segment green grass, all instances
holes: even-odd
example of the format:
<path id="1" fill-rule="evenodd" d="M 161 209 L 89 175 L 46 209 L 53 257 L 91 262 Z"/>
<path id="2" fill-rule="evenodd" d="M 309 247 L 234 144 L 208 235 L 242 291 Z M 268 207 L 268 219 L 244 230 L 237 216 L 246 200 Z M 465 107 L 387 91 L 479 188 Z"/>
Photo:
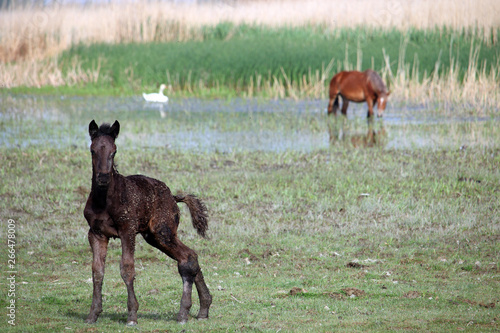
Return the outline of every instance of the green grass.
<path id="1" fill-rule="evenodd" d="M 251 85 L 266 84 L 272 85 L 275 79 L 284 80 L 284 75 L 294 84 L 302 83 L 304 76 L 309 82 L 318 70 L 321 75 L 333 58 L 333 71 L 328 76 L 341 69 L 372 68 L 379 71 L 386 66 L 384 52 L 389 58 L 391 70 L 395 73 L 404 67 L 415 68 L 410 74 L 418 80 L 435 72 L 439 75 L 450 72 L 450 66 L 458 64 L 459 78 L 463 77 L 470 65 L 478 70 L 484 67 L 488 73 L 492 69 L 498 71 L 499 49 L 497 44 L 488 43 L 468 32 L 458 33 L 444 29 L 426 31 L 411 29 L 406 32 L 395 30 L 389 31 L 365 28 L 332 30 L 319 27 L 293 28 L 270 28 L 222 23 L 212 28 L 204 28 L 204 41 L 138 44 L 104 44 L 75 46 L 60 57 L 61 63 L 70 65 L 74 56 L 81 61 L 84 69 L 93 69 L 100 62 L 100 78 L 98 83 L 89 85 L 84 89 L 107 91 L 123 94 L 137 93 L 146 88 L 156 89 L 157 84 L 164 82 L 173 86 L 175 90 L 187 94 L 228 95 L 241 93 Z M 475 58 L 470 50 L 478 52 Z"/>
<path id="2" fill-rule="evenodd" d="M 160 149 L 143 151 L 120 148 L 116 160 L 123 174 L 143 173 L 165 181 L 174 192 L 181 190 L 197 194 L 209 207 L 209 239 L 198 238 L 190 223 L 184 206 L 180 230 L 181 240 L 198 252 L 203 271 L 214 298 L 209 321 L 198 322 L 193 318 L 182 327 L 175 323 L 182 287 L 174 262 L 146 244 L 139 236 L 136 254 L 136 290 L 139 302 L 139 331 L 184 331 L 188 332 L 237 331 L 274 332 L 279 330 L 303 332 L 354 331 L 495 331 L 499 330 L 498 289 L 499 278 L 500 152 L 497 145 L 490 148 L 476 147 L 464 150 L 410 150 L 354 149 L 340 145 L 322 151 L 273 153 L 254 152 L 197 154 Z M 90 185 L 91 169 L 89 152 L 84 148 L 40 149 L 29 147 L 21 150 L 1 148 L 2 181 L 0 185 L 1 238 L 6 240 L 7 218 L 15 219 L 17 228 L 17 326 L 11 331 L 28 332 L 103 332 L 136 331 L 126 328 L 126 290 L 119 273 L 120 247 L 119 239 L 110 242 L 104 287 L 104 311 L 96 325 L 83 324 L 91 303 L 91 255 L 86 236 L 88 228 L 82 213 Z M 364 291 L 364 295 L 352 298 L 347 295 L 347 287 Z M 0 304 L 4 310 L 9 299 L 4 292 Z M 198 303 L 195 292 L 192 313 L 196 314 Z M 292 288 L 304 289 L 295 295 L 289 295 Z M 354 260 L 364 267 L 347 267 Z M 5 245 L 0 254 L 7 259 Z"/>

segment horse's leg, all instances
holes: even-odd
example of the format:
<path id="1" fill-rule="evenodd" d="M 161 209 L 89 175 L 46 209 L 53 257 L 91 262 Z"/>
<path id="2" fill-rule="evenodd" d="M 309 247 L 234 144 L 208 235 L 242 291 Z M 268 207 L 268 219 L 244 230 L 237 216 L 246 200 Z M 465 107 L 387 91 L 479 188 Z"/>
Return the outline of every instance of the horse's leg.
<path id="1" fill-rule="evenodd" d="M 373 116 L 373 112 L 374 102 L 373 98 L 369 97 L 368 96 L 366 100 L 368 107 L 368 111 L 367 118 L 371 118 Z"/>
<path id="2" fill-rule="evenodd" d="M 132 326 L 137 324 L 137 319 L 138 303 L 136 298 L 133 284 L 135 276 L 134 254 L 135 250 L 135 234 L 126 233 L 120 236 L 122 247 L 122 256 L 121 260 L 120 267 L 121 276 L 125 283 L 127 288 L 128 298 L 127 304 L 128 310 L 128 314 L 127 325 Z"/>
<path id="3" fill-rule="evenodd" d="M 343 103 L 341 112 L 345 117 L 347 113 L 347 109 L 349 104 L 349 100 L 347 100 L 347 99 L 343 97 Z"/>
<path id="4" fill-rule="evenodd" d="M 204 281 L 204 278 L 198 263 L 196 252 L 191 249 L 184 244 L 175 236 L 171 236 L 171 230 L 166 226 L 159 228 L 159 232 L 154 234 L 150 233 L 144 233 L 143 235 L 146 241 L 151 245 L 157 248 L 178 262 L 178 270 L 183 282 L 183 292 L 181 300 L 180 309 L 176 320 L 180 323 L 187 322 L 190 309 L 192 305 L 192 286 L 194 281 L 200 298 L 200 309 L 197 318 L 202 319 L 208 318 L 208 314 L 212 299 L 209 291 Z"/>
<path id="5" fill-rule="evenodd" d="M 97 319 L 102 311 L 102 287 L 104 276 L 105 261 L 109 239 L 104 236 L 96 234 L 89 229 L 88 238 L 93 254 L 92 270 L 93 286 L 93 298 L 90 312 L 86 320 L 86 323 L 95 323 Z"/>

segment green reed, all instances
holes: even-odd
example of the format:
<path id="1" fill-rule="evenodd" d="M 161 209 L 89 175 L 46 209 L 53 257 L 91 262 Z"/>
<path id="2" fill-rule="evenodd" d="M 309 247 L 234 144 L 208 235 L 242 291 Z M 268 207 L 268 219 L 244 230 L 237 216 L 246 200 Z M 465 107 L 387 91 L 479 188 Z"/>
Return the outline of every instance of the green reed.
<path id="1" fill-rule="evenodd" d="M 314 85 L 319 83 L 316 94 L 324 94 L 326 83 L 335 72 L 346 69 L 364 69 L 368 68 L 395 73 L 407 67 L 413 68 L 408 79 L 421 80 L 432 75 L 440 77 L 458 67 L 457 80 L 462 80 L 469 69 L 471 48 L 478 51 L 472 65 L 478 70 L 498 72 L 499 50 L 497 45 L 490 44 L 466 32 L 460 33 L 444 29 L 429 31 L 411 29 L 405 32 L 397 30 L 382 30 L 365 28 L 349 29 L 336 29 L 317 27 L 295 28 L 267 28 L 255 26 L 222 23 L 214 27 L 203 27 L 204 41 L 160 43 L 76 46 L 63 54 L 60 61 L 67 65 L 77 56 L 84 69 L 95 68 L 97 62 L 101 63 L 99 80 L 92 85 L 128 94 L 137 92 L 145 87 L 153 88 L 160 83 L 170 84 L 173 90 L 189 94 L 202 95 L 204 91 L 215 92 L 231 91 L 237 94 L 256 92 L 265 93 L 272 89 L 296 87 L 296 91 L 314 90 Z"/>

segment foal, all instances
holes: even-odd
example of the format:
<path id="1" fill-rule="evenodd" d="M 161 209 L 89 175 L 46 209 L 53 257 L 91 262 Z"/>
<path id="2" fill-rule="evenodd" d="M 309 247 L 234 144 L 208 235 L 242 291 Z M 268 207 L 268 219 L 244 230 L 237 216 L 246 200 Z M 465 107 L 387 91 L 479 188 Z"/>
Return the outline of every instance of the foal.
<path id="1" fill-rule="evenodd" d="M 139 232 L 147 242 L 178 262 L 178 270 L 183 282 L 183 292 L 177 322 L 186 323 L 192 302 L 191 298 L 193 281 L 197 289 L 200 301 L 200 308 L 197 319 L 207 319 L 212 299 L 198 263 L 196 252 L 182 243 L 176 235 L 181 213 L 176 202 L 184 202 L 189 208 L 193 226 L 203 238 L 207 229 L 207 213 L 205 205 L 193 195 L 179 196 L 172 195 L 170 190 L 163 182 L 142 175 L 124 176 L 118 173 L 114 164 L 116 149 L 115 140 L 119 133 L 120 125 L 117 120 L 112 126 L 104 124 L 99 127 L 93 119 L 89 126 L 89 132 L 92 142 L 90 146 L 93 170 L 91 191 L 84 210 L 84 215 L 90 227 L 88 238 L 93 254 L 92 272 L 93 282 L 93 298 L 90 312 L 86 320 L 87 323 L 95 323 L 102 310 L 102 287 L 108 242 L 110 238 L 121 238 L 122 256 L 120 266 L 121 275 L 126 285 L 128 294 L 128 314 L 127 325 L 136 325 L 138 305 L 134 290 L 133 283 L 135 277 L 134 258 L 136 236 Z"/>

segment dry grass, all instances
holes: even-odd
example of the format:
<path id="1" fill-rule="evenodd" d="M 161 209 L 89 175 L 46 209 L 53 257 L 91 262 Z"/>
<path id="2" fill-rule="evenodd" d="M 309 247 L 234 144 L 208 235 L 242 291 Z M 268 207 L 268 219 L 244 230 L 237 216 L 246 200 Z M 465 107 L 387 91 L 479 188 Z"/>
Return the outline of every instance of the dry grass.
<path id="1" fill-rule="evenodd" d="M 479 48 L 471 44 L 467 69 L 462 81 L 459 77 L 459 64 L 452 58 L 449 70 L 443 74 L 437 76 L 437 71 L 429 75 L 425 73 L 423 78 L 419 78 L 418 61 L 411 64 L 405 63 L 399 58 L 397 72 L 393 73 L 389 66 L 390 58 L 385 54 L 386 65 L 382 72 L 383 81 L 392 83 L 391 92 L 397 99 L 419 104 L 433 104 L 437 103 L 445 110 L 450 110 L 455 105 L 461 105 L 474 110 L 476 114 L 484 114 L 485 110 L 500 109 L 500 92 L 498 85 L 500 63 L 495 64 L 490 71 L 486 71 L 486 63 L 479 68 L 478 63 Z M 405 52 L 407 41 L 403 41 L 400 47 L 400 58 Z M 439 67 L 441 62 L 437 61 L 435 67 Z"/>
<path id="2" fill-rule="evenodd" d="M 43 86 L 61 86 L 66 85 L 71 86 L 80 83 L 97 83 L 100 75 L 100 63 L 99 61 L 89 70 L 82 69 L 81 64 L 77 58 L 72 58 L 70 69 L 64 74 L 62 68 L 56 57 L 45 59 L 32 59 L 18 62 L 8 63 L 0 63 L 0 87 L 9 88 L 20 86 L 35 87 L 39 88 Z"/>
<path id="3" fill-rule="evenodd" d="M 496 30 L 500 25 L 500 4 L 497 0 L 461 1 L 448 0 L 426 1 L 348 0 L 335 1 L 327 0 L 313 0 L 297 1 L 276 0 L 250 1 L 224 1 L 205 4 L 184 4 L 169 2 L 162 2 L 94 5 L 84 6 L 57 5 L 43 8 L 23 8 L 0 12 L 0 29 L 3 33 L 0 42 L 0 61 L 5 62 L 21 59 L 38 59 L 57 54 L 75 44 L 102 42 L 115 43 L 132 42 L 169 41 L 203 38 L 198 28 L 204 25 L 215 25 L 223 21 L 271 26 L 290 26 L 321 25 L 328 28 L 368 26 L 387 28 L 405 29 L 410 28 L 426 29 L 445 26 L 456 30 L 469 29 L 474 33 L 481 34 L 489 40 L 497 40 Z"/>

